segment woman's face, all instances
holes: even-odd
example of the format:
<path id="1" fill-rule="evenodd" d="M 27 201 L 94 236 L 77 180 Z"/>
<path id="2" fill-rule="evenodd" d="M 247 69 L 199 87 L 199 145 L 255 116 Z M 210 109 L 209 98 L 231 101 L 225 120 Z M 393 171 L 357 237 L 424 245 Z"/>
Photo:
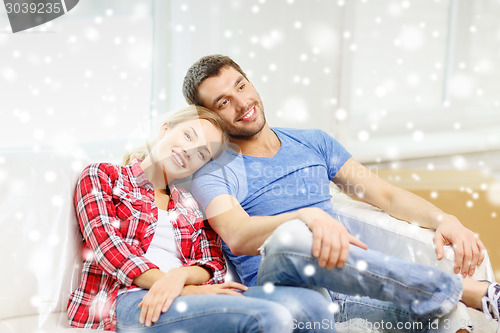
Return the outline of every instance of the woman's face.
<path id="1" fill-rule="evenodd" d="M 190 176 L 210 160 L 217 152 L 221 145 L 222 137 L 222 132 L 209 121 L 202 119 L 198 119 L 183 122 L 170 128 L 167 123 L 162 127 L 159 139 L 153 150 L 153 158 L 159 163 L 166 174 L 169 181 Z"/>

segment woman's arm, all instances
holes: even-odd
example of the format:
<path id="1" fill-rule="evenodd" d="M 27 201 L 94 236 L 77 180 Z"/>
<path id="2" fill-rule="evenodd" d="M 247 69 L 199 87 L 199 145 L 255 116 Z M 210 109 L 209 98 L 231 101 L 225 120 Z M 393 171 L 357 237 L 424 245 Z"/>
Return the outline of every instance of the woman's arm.
<path id="1" fill-rule="evenodd" d="M 179 243 L 184 259 L 183 266 L 190 266 L 196 265 L 204 268 L 211 274 L 211 279 L 203 282 L 207 284 L 220 283 L 224 282 L 224 276 L 226 272 L 226 267 L 223 255 L 221 242 L 220 238 L 210 226 L 207 222 L 203 220 L 203 215 L 200 210 L 198 205 L 190 193 L 176 186 L 171 186 L 171 202 L 170 206 L 172 215 L 177 217 L 175 222 L 176 228 L 176 234 L 183 240 Z"/>
<path id="2" fill-rule="evenodd" d="M 205 225 L 201 212 L 191 194 L 172 185 L 171 190 L 171 196 L 168 206 L 170 215 L 177 218 L 173 221 L 175 237 L 183 259 L 183 267 L 173 269 L 165 273 L 157 269 L 147 271 L 134 279 L 134 283 L 144 289 L 149 289 L 139 306 L 141 307 L 140 321 L 148 326 L 157 321 L 162 312 L 166 312 L 176 297 L 180 295 L 187 286 L 195 286 L 207 283 L 222 283 L 225 272 L 225 265 L 222 252 L 220 238 L 210 227 Z M 206 288 L 187 288 L 192 293 L 214 292 Z"/>
<path id="3" fill-rule="evenodd" d="M 150 326 L 159 319 L 161 313 L 167 312 L 175 298 L 181 295 L 212 294 L 241 295 L 237 290 L 244 291 L 248 289 L 246 286 L 235 282 L 209 285 L 200 285 L 210 280 L 210 274 L 206 269 L 199 266 L 187 266 L 173 269 L 165 273 L 157 269 L 152 269 L 140 275 L 134 279 L 134 284 L 144 289 L 149 289 L 148 293 L 144 296 L 138 307 L 141 307 L 140 322 Z"/>
<path id="4" fill-rule="evenodd" d="M 134 278 L 134 284 L 144 289 L 149 289 L 148 293 L 144 296 L 139 306 L 142 308 L 140 316 L 140 322 L 145 323 L 147 327 L 159 319 L 160 314 L 166 312 L 176 297 L 180 295 L 185 285 L 198 285 L 204 283 L 210 279 L 211 275 L 207 270 L 199 266 L 190 266 L 188 267 L 181 267 L 172 269 L 166 273 L 163 272 L 158 269 L 151 269 Z"/>
<path id="5" fill-rule="evenodd" d="M 123 285 L 127 287 L 131 285 L 134 278 L 144 272 L 157 267 L 141 255 L 138 249 L 126 243 L 120 231 L 121 220 L 117 217 L 115 204 L 113 200 L 113 180 L 114 166 L 104 163 L 99 164 L 91 164 L 84 169 L 76 187 L 74 201 L 81 232 L 87 245 L 92 251 L 92 258 L 105 273 L 115 278 Z"/>

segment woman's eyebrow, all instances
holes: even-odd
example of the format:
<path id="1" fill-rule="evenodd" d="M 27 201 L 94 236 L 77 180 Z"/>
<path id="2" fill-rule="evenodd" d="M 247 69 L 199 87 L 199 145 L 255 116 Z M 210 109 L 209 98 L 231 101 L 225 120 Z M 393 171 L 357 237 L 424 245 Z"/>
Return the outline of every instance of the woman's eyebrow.
<path id="1" fill-rule="evenodd" d="M 193 127 L 190 126 L 189 128 L 191 129 L 194 134 L 197 139 L 198 137 L 198 135 L 196 131 Z"/>

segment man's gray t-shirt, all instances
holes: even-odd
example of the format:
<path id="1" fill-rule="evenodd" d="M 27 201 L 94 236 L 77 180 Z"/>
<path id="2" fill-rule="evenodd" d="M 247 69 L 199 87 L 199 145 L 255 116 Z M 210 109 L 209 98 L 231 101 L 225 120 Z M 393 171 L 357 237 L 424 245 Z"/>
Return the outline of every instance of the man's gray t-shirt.
<path id="1" fill-rule="evenodd" d="M 230 150 L 225 151 L 216 159 L 199 170 L 193 178 L 192 192 L 204 211 L 213 198 L 223 194 L 229 194 L 235 197 L 246 212 L 251 216 L 267 216 L 290 212 L 307 207 L 319 207 L 333 216 L 330 191 L 330 182 L 344 164 L 351 156 L 340 143 L 323 131 L 319 130 L 308 130 L 281 128 L 272 128 L 281 142 L 281 147 L 275 156 L 271 158 L 256 157 L 238 154 Z M 231 253 L 227 245 L 223 243 L 223 250 L 235 266 L 238 274 L 243 283 L 248 286 L 256 284 L 257 273 L 260 262 L 260 256 L 236 256 Z"/>

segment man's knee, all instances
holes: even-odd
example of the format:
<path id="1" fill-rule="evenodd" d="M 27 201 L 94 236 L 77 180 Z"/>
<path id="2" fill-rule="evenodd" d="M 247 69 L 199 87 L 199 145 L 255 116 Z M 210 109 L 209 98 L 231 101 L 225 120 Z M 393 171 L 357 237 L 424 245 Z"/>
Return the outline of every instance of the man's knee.
<path id="1" fill-rule="evenodd" d="M 313 238 L 312 233 L 305 223 L 300 220 L 296 219 L 284 223 L 278 227 L 268 239 L 263 244 L 260 249 L 267 255 L 274 253 L 285 252 L 291 252 L 311 254 Z"/>

